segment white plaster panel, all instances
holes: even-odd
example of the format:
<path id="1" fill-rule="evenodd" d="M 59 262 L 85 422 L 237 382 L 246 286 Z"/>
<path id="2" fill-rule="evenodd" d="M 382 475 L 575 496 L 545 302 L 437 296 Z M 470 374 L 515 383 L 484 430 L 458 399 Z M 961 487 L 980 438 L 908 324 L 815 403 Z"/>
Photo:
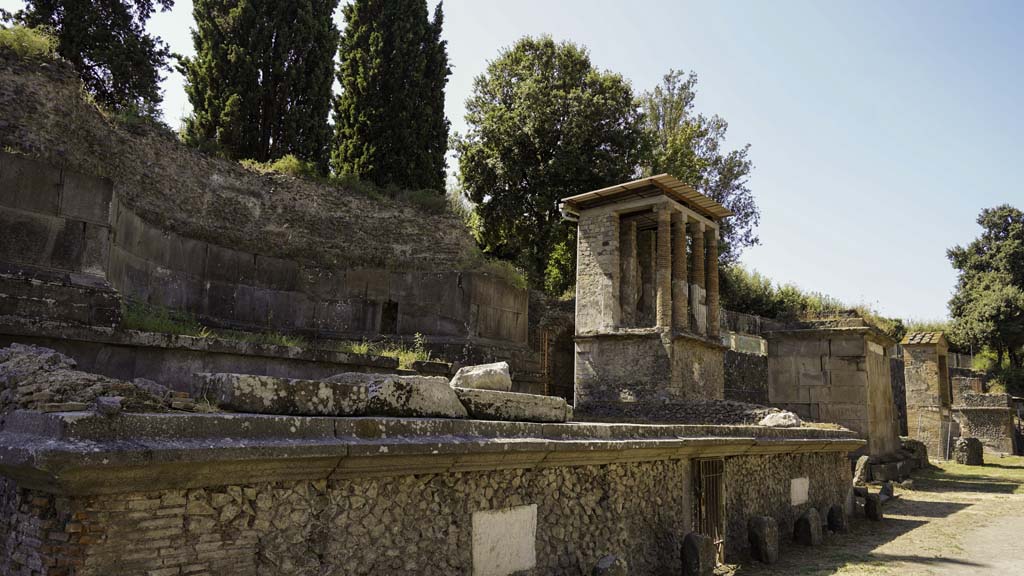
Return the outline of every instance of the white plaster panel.
<path id="1" fill-rule="evenodd" d="M 790 492 L 791 496 L 791 504 L 795 506 L 806 503 L 809 498 L 809 477 L 791 478 L 791 488 Z"/>
<path id="2" fill-rule="evenodd" d="M 474 512 L 472 516 L 472 539 L 473 572 L 474 576 L 506 576 L 519 571 L 533 569 L 536 564 L 536 540 L 537 506 L 533 504 L 503 509 Z"/>

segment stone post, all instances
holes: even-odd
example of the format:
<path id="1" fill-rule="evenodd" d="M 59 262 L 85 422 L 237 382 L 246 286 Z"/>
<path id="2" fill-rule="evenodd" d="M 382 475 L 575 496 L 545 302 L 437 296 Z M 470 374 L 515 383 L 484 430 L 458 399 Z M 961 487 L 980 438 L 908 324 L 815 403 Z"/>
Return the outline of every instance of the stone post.
<path id="1" fill-rule="evenodd" d="M 673 328 L 677 330 L 689 330 L 687 261 L 686 236 L 687 217 L 680 212 L 676 211 L 672 213 L 672 288 Z"/>
<path id="2" fill-rule="evenodd" d="M 635 219 L 620 223 L 620 269 L 621 278 L 620 291 L 621 323 L 623 327 L 635 327 L 637 322 L 638 269 L 637 256 L 637 228 Z"/>
<path id="3" fill-rule="evenodd" d="M 706 307 L 703 300 L 706 277 L 705 276 L 705 253 L 704 224 L 700 222 L 695 222 L 690 225 L 691 240 L 692 238 L 691 271 L 690 304 L 693 315 L 692 331 L 701 334 L 706 334 Z"/>
<path id="4" fill-rule="evenodd" d="M 665 207 L 660 209 L 657 213 L 656 266 L 656 326 L 660 328 L 670 328 L 672 324 L 672 271 L 671 236 L 671 213 L 669 208 Z"/>
<path id="5" fill-rule="evenodd" d="M 705 288 L 705 253 L 704 224 L 699 222 L 694 222 L 690 227 L 693 248 L 691 256 L 693 283 L 701 288 Z"/>
<path id="6" fill-rule="evenodd" d="M 707 266 L 706 270 L 707 278 L 707 320 L 708 324 L 707 331 L 709 337 L 716 339 L 720 337 L 720 318 L 719 291 L 718 232 L 717 228 L 710 230 L 707 236 Z"/>

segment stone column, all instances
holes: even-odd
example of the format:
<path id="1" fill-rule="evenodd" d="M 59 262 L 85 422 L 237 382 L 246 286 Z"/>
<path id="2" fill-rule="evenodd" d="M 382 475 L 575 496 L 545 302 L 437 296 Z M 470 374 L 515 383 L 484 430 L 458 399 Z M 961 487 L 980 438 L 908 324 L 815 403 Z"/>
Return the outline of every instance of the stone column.
<path id="1" fill-rule="evenodd" d="M 687 217 L 679 211 L 673 211 L 672 218 L 672 303 L 673 328 L 677 330 L 689 330 L 688 292 L 686 234 Z"/>
<path id="2" fill-rule="evenodd" d="M 638 269 L 637 254 L 637 228 L 635 219 L 620 223 L 620 271 L 621 277 L 620 292 L 621 322 L 623 327 L 635 327 L 637 322 Z"/>
<path id="3" fill-rule="evenodd" d="M 693 324 L 691 328 L 695 333 L 706 334 L 706 308 L 703 298 L 706 280 L 705 271 L 705 253 L 704 224 L 700 222 L 693 222 L 690 227 L 692 241 L 690 302 L 693 314 Z"/>
<path id="4" fill-rule="evenodd" d="M 672 324 L 672 261 L 671 238 L 671 213 L 669 208 L 663 206 L 657 213 L 656 272 L 655 276 L 656 284 L 656 326 L 660 328 L 670 328 Z"/>
<path id="5" fill-rule="evenodd" d="M 707 319 L 708 325 L 707 332 L 709 337 L 716 339 L 720 337 L 719 276 L 718 271 L 719 267 L 718 258 L 718 228 L 712 228 L 707 235 L 707 265 L 706 269 L 707 301 Z"/>

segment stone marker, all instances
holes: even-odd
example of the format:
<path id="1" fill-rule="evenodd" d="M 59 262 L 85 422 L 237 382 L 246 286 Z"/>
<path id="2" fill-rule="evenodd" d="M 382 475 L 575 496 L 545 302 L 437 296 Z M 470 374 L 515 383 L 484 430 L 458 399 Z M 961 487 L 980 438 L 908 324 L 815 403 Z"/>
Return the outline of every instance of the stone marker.
<path id="1" fill-rule="evenodd" d="M 884 482 L 879 492 L 879 501 L 883 504 L 894 497 L 894 490 L 892 482 Z"/>
<path id="2" fill-rule="evenodd" d="M 712 576 L 717 563 L 715 545 L 711 538 L 691 531 L 684 539 L 682 555 L 684 576 Z"/>
<path id="3" fill-rule="evenodd" d="M 754 559 L 763 563 L 770 564 L 775 563 L 779 556 L 779 532 L 778 525 L 774 518 L 766 516 L 754 516 L 748 522 L 748 536 L 751 549 L 751 554 Z"/>
<path id="4" fill-rule="evenodd" d="M 787 411 L 777 411 L 767 415 L 759 421 L 758 425 L 762 426 L 786 428 L 793 427 L 799 427 L 802 423 L 801 419 L 794 413 Z"/>
<path id="5" fill-rule="evenodd" d="M 472 389 L 502 391 L 509 392 L 512 388 L 512 383 L 508 362 L 495 363 L 461 367 L 452 379 L 450 383 L 452 387 Z"/>
<path id="6" fill-rule="evenodd" d="M 454 392 L 465 407 L 470 418 L 483 420 L 546 422 L 556 423 L 567 421 L 570 413 L 566 401 L 559 397 L 475 389 L 453 388 Z"/>
<path id="7" fill-rule="evenodd" d="M 592 576 L 628 576 L 628 567 L 624 559 L 614 555 L 608 555 L 601 558 L 596 564 L 591 572 Z"/>
<path id="8" fill-rule="evenodd" d="M 239 412 L 285 415 L 294 415 L 428 417 L 465 418 L 468 414 L 444 377 L 401 376 L 385 374 L 345 373 L 336 375 L 325 381 L 315 381 L 240 374 L 198 374 L 195 396 L 206 399 L 222 408 Z"/>
<path id="9" fill-rule="evenodd" d="M 807 509 L 797 520 L 794 529 L 794 540 L 796 543 L 808 546 L 816 546 L 821 544 L 822 540 L 822 525 L 819 513 L 814 507 Z"/>
<path id="10" fill-rule="evenodd" d="M 870 493 L 865 496 L 865 502 L 864 507 L 865 517 L 873 521 L 881 521 L 883 517 L 880 498 L 877 494 L 870 494 Z"/>
<path id="11" fill-rule="evenodd" d="M 830 506 L 827 517 L 828 529 L 835 533 L 847 533 L 849 528 L 848 521 L 848 517 L 844 506 L 838 504 Z"/>
<path id="12" fill-rule="evenodd" d="M 980 466 L 984 465 L 983 446 L 980 440 L 976 438 L 962 438 L 957 439 L 954 445 L 953 452 L 955 461 L 959 464 L 974 466 Z"/>
<path id="13" fill-rule="evenodd" d="M 870 478 L 868 477 L 869 471 L 869 465 L 870 459 L 868 455 L 862 455 L 857 460 L 856 466 L 853 478 L 853 483 L 858 486 L 866 484 Z"/>

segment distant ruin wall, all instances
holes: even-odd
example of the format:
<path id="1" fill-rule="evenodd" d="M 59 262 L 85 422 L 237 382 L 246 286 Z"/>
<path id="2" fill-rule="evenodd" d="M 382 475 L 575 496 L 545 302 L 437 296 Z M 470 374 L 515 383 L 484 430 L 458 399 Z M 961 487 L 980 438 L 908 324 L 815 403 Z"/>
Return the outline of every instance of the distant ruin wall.
<path id="1" fill-rule="evenodd" d="M 768 404 L 768 359 L 767 355 L 749 354 L 732 350 L 726 350 L 724 359 L 725 365 L 725 381 L 724 396 L 726 400 L 731 400 L 766 405 Z"/>
<path id="2" fill-rule="evenodd" d="M 109 180 L 82 175 L 12 154 L 0 153 L 0 260 L 107 277 L 111 285 L 126 296 L 159 305 L 185 310 L 217 324 L 232 328 L 289 331 L 329 337 L 411 336 L 419 332 L 429 337 L 525 345 L 527 337 L 527 293 L 499 279 L 475 272 L 402 272 L 376 269 L 342 270 L 311 267 L 294 262 L 190 239 L 152 227 L 118 201 Z"/>

